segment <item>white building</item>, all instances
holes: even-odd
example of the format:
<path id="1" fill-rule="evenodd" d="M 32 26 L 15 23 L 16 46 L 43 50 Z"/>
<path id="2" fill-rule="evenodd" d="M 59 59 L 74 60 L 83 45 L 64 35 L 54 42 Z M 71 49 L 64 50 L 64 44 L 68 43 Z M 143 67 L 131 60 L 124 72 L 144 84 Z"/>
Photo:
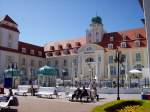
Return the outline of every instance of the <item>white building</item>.
<path id="1" fill-rule="evenodd" d="M 100 17 L 98 16 L 92 18 L 91 23 L 89 27 L 86 32 L 86 37 L 84 37 L 77 39 L 65 41 L 57 42 L 51 42 L 45 45 L 44 48 L 46 55 L 47 64 L 50 66 L 53 66 L 57 68 L 61 77 L 63 77 L 63 70 L 67 71 L 66 72 L 66 77 L 65 75 L 66 80 L 70 80 L 73 82 L 71 83 L 80 82 L 89 83 L 93 80 L 96 79 L 97 82 L 104 82 L 105 80 L 116 81 L 118 68 L 117 63 L 113 62 L 116 56 L 116 52 L 117 48 L 120 52 L 121 50 L 122 55 L 124 58 L 124 62 L 120 64 L 120 77 L 121 75 L 123 81 L 125 81 L 129 70 L 133 69 L 137 69 L 141 70 L 148 67 L 147 55 L 147 51 L 146 47 L 147 45 L 144 28 L 131 29 L 126 31 L 116 32 L 112 32 L 108 33 L 104 32 L 102 21 Z"/>
<path id="2" fill-rule="evenodd" d="M 32 77 L 32 80 L 36 80 L 37 76 L 37 72 L 36 74 L 38 68 L 45 64 L 45 59 L 44 48 L 42 47 L 19 41 L 19 34 L 20 34 L 17 23 L 12 20 L 8 15 L 4 16 L 5 17 L 0 18 L 0 78 L 3 79 L 4 75 L 4 70 L 5 70 L 13 65 L 15 65 L 21 72 L 20 71 L 21 79 L 21 83 L 23 83 L 30 80 Z"/>
<path id="3" fill-rule="evenodd" d="M 116 50 L 120 50 L 123 58 L 124 56 L 124 61 L 120 65 L 120 72 L 121 80 L 127 81 L 127 75 L 129 70 L 133 69 L 137 69 L 141 70 L 148 67 L 147 54 L 147 41 L 144 28 L 140 28 L 117 32 L 113 32 L 107 33 L 103 28 L 102 20 L 99 16 L 93 17 L 90 24 L 88 29 L 86 31 L 86 36 L 72 40 L 63 41 L 59 42 L 51 42 L 42 47 L 19 41 L 19 37 L 20 31 L 19 33 L 18 25 L 7 15 L 0 19 L 0 76 L 2 80 L 4 76 L 4 72 L 9 66 L 14 65 L 21 71 L 21 83 L 29 82 L 31 79 L 35 81 L 37 80 L 37 70 L 42 66 L 46 64 L 53 67 L 57 68 L 58 72 L 57 78 L 64 79 L 66 83 L 74 84 L 79 83 L 89 84 L 94 80 L 99 83 L 102 83 L 106 81 L 116 81 L 118 67 L 114 60 L 116 57 Z"/>

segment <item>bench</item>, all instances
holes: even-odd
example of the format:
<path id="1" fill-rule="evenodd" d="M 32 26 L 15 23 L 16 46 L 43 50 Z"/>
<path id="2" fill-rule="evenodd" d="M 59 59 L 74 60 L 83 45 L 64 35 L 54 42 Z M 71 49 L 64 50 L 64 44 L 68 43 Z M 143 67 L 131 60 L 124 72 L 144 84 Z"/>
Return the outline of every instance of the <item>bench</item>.
<path id="1" fill-rule="evenodd" d="M 38 92 L 34 94 L 36 94 L 36 96 L 41 97 L 45 97 L 52 98 L 54 94 L 58 99 L 60 95 L 57 93 L 57 89 L 54 87 L 39 87 Z"/>
<path id="2" fill-rule="evenodd" d="M 17 91 L 16 90 L 15 95 L 21 95 L 26 96 L 30 88 L 30 86 L 28 85 L 19 85 Z"/>
<path id="3" fill-rule="evenodd" d="M 96 98 L 99 96 L 94 96 L 90 93 L 93 92 L 89 89 L 91 88 L 86 88 L 86 89 L 88 92 L 88 96 L 84 96 L 82 97 L 82 101 L 87 101 L 85 102 L 94 101 L 96 99 L 98 102 L 99 98 Z M 66 98 L 70 99 L 68 100 L 71 101 L 72 101 L 72 96 L 74 93 L 74 91 L 78 88 L 70 88 L 70 90 L 66 92 Z M 80 97 L 78 100 L 76 99 L 75 101 L 80 101 Z M 81 89 L 82 91 L 82 88 Z"/>

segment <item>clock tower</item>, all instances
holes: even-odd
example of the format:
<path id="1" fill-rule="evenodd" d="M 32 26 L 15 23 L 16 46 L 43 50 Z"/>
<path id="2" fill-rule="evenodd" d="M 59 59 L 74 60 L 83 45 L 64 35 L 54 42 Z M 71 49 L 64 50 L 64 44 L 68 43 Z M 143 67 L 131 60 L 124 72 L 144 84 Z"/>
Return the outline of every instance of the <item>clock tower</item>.
<path id="1" fill-rule="evenodd" d="M 101 17 L 97 16 L 95 18 L 94 16 L 91 20 L 91 25 L 90 23 L 89 27 L 86 32 L 86 43 L 96 43 L 101 42 L 101 40 L 103 36 L 103 26 Z"/>

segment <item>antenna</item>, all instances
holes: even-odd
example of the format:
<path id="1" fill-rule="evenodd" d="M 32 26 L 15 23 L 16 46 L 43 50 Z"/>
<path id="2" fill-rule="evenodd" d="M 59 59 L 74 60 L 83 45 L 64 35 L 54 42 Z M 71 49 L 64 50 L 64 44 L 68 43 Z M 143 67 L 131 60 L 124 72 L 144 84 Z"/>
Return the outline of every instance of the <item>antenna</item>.
<path id="1" fill-rule="evenodd" d="M 96 18 L 98 16 L 98 12 L 96 10 Z"/>

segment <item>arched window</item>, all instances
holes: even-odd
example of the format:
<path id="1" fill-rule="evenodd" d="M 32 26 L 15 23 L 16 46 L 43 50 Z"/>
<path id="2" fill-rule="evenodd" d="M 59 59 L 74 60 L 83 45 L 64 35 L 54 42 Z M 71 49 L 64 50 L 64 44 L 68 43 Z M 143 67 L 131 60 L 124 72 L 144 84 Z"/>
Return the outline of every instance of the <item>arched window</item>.
<path id="1" fill-rule="evenodd" d="M 94 62 L 94 59 L 90 57 L 86 59 L 85 62 Z"/>

